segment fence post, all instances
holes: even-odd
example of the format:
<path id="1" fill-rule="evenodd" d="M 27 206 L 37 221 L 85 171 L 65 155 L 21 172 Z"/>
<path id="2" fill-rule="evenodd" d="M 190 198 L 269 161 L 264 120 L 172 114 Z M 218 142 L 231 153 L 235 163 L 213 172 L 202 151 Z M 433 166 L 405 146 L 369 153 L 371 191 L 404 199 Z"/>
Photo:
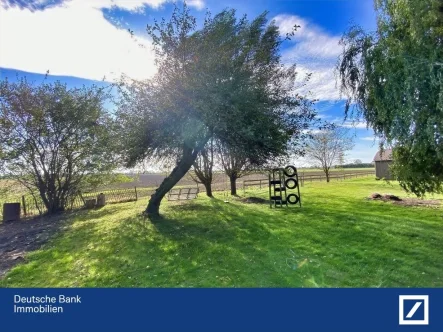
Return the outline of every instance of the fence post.
<path id="1" fill-rule="evenodd" d="M 26 196 L 22 195 L 22 200 L 23 208 L 24 216 L 27 216 L 26 202 L 25 197 Z"/>
<path id="2" fill-rule="evenodd" d="M 136 185 L 134 188 L 135 192 L 136 202 L 138 199 L 138 197 Z"/>
<path id="3" fill-rule="evenodd" d="M 81 193 L 81 191 L 79 191 L 78 194 L 83 203 L 84 205 L 85 203 L 85 201 Z"/>

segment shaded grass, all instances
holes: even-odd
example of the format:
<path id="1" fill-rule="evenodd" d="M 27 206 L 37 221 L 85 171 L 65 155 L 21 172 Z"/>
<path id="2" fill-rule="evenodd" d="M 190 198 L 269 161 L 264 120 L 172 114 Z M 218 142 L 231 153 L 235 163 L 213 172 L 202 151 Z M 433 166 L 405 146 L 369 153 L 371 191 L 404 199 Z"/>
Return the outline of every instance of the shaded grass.
<path id="1" fill-rule="evenodd" d="M 107 206 L 103 209 L 79 213 L 68 230 L 51 241 L 41 250 L 28 254 L 25 263 L 13 269 L 0 284 L 5 287 L 409 287 L 443 287 L 443 209 L 406 207 L 364 199 L 372 192 L 403 194 L 397 185 L 391 186 L 385 182 L 366 179 L 357 179 L 339 182 L 310 184 L 302 189 L 303 208 L 271 209 L 266 204 L 244 204 L 237 198 L 232 198 L 229 203 L 224 203 L 221 193 L 214 200 L 202 196 L 193 201 L 163 204 L 161 218 L 151 221 L 141 216 L 146 201 L 133 202 Z M 267 197 L 267 189 L 246 191 L 246 196 Z"/>

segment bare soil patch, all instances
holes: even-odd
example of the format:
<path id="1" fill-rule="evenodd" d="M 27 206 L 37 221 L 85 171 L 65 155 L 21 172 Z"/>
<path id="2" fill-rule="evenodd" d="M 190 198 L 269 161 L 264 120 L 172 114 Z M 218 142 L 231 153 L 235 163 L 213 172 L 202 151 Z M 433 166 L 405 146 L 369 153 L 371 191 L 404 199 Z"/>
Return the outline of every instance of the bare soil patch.
<path id="1" fill-rule="evenodd" d="M 255 204 L 265 204 L 269 203 L 269 201 L 265 199 L 257 197 L 245 197 L 247 198 L 242 198 L 240 201 L 244 203 Z"/>
<path id="2" fill-rule="evenodd" d="M 392 202 L 393 204 L 405 206 L 412 206 L 431 207 L 438 208 L 442 206 L 443 200 L 441 199 L 436 199 L 428 200 L 417 198 L 401 198 L 395 195 L 389 194 L 385 194 L 373 193 L 366 199 L 373 200 L 379 200 L 387 202 Z"/>
<path id="3" fill-rule="evenodd" d="M 433 207 L 437 208 L 443 206 L 443 200 L 439 199 L 429 200 L 420 199 L 416 198 L 405 198 L 400 201 L 396 202 L 393 202 L 394 204 L 406 206 L 418 206 L 429 207 Z"/>
<path id="4" fill-rule="evenodd" d="M 68 226 L 67 219 L 67 214 L 48 217 L 40 217 L 32 219 L 10 222 L 6 222 L 0 223 L 0 280 L 4 277 L 7 271 L 21 262 L 25 261 L 25 256 L 28 252 L 39 249 L 45 243 L 56 233 Z"/>

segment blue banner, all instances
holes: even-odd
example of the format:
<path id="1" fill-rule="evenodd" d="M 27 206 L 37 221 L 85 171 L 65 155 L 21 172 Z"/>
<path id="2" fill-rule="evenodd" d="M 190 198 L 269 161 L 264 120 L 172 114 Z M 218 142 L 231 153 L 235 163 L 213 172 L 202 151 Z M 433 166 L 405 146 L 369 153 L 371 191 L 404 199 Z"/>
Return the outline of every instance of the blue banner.
<path id="1" fill-rule="evenodd" d="M 133 331 L 335 331 L 443 331 L 443 289 L 401 289 L 396 289 L 0 289 L 0 331 Z"/>

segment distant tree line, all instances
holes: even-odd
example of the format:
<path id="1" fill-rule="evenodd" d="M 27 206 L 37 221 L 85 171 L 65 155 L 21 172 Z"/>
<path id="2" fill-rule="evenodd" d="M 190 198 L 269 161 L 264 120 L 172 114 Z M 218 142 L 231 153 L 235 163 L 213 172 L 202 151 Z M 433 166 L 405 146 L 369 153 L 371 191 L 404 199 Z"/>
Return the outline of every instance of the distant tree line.
<path id="1" fill-rule="evenodd" d="M 374 163 L 357 163 L 359 164 L 353 163 L 349 163 L 351 164 L 347 164 L 336 166 L 336 168 L 374 168 Z"/>

